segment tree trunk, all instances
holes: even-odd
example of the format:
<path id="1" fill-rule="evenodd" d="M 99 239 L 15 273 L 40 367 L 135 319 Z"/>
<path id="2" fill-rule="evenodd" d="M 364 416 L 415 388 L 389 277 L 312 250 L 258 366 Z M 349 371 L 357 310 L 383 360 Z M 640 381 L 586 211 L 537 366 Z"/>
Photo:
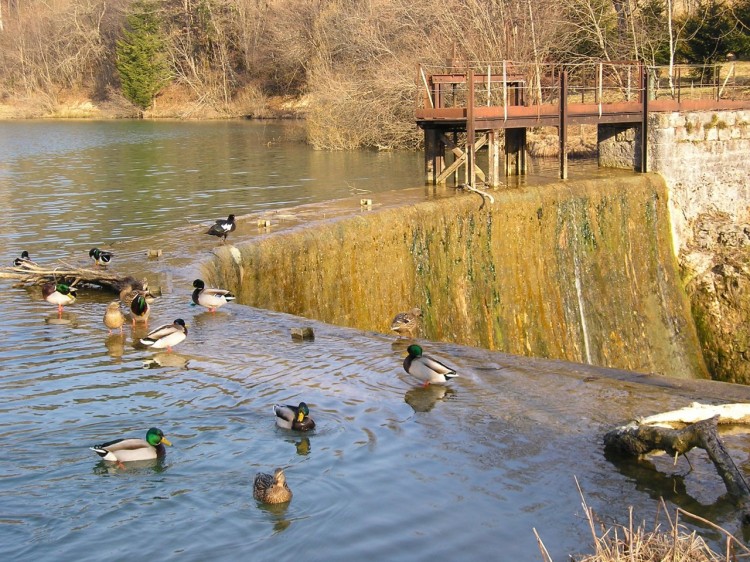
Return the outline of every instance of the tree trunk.
<path id="1" fill-rule="evenodd" d="M 743 524 L 750 524 L 750 488 L 729 454 L 718 434 L 717 427 L 720 417 L 719 413 L 712 417 L 698 421 L 680 429 L 675 429 L 643 423 L 636 423 L 617 428 L 604 436 L 604 446 L 607 453 L 623 457 L 639 457 L 654 451 L 663 451 L 672 456 L 683 454 L 696 447 L 704 449 L 713 463 L 724 482 L 728 492 L 740 512 L 740 518 Z"/>

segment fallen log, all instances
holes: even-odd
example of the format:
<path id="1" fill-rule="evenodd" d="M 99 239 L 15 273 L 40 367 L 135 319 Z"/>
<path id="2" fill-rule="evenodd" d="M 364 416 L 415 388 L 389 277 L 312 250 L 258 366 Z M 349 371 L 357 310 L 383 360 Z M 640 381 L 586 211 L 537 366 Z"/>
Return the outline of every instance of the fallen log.
<path id="1" fill-rule="evenodd" d="M 78 287 L 93 287 L 111 290 L 118 294 L 124 289 L 130 287 L 131 290 L 147 290 L 147 285 L 145 281 L 138 280 L 131 276 L 122 276 L 104 269 L 93 269 L 76 267 L 61 261 L 55 268 L 45 267 L 28 263 L 20 266 L 0 267 L 0 279 L 6 279 L 15 280 L 14 286 L 19 287 L 42 285 L 52 282 L 63 283 Z"/>
<path id="2" fill-rule="evenodd" d="M 607 433 L 604 437 L 605 452 L 612 456 L 638 458 L 657 451 L 662 451 L 672 456 L 684 455 L 693 448 L 700 448 L 706 451 L 722 479 L 729 495 L 740 511 L 740 518 L 743 524 L 750 524 L 750 487 L 732 459 L 718 434 L 718 423 L 747 423 L 750 413 L 750 404 L 731 404 L 720 406 L 708 406 L 696 403 L 689 408 L 661 414 L 622 426 Z M 697 421 L 691 421 L 700 416 L 696 412 L 702 412 L 703 417 Z M 682 426 L 678 428 L 664 426 L 668 424 Z"/>

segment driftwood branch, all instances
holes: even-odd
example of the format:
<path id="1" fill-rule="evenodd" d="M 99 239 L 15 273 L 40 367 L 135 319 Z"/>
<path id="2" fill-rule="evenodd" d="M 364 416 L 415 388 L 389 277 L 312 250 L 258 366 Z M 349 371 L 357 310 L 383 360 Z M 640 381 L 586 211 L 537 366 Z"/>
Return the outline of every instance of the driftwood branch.
<path id="1" fill-rule="evenodd" d="M 729 495 L 738 507 L 743 524 L 750 524 L 750 487 L 734 462 L 718 434 L 718 425 L 721 421 L 735 423 L 746 418 L 750 412 L 750 404 L 735 404 L 724 407 L 706 407 L 696 403 L 688 409 L 662 414 L 621 427 L 607 433 L 604 438 L 604 446 L 607 453 L 623 457 L 640 457 L 652 452 L 661 451 L 675 457 L 683 455 L 695 447 L 705 450 L 724 482 Z M 685 425 L 680 418 L 694 419 L 696 410 L 711 412 L 712 416 Z M 667 421 L 672 424 L 684 426 L 679 428 L 663 427 Z M 722 409 L 726 411 L 726 417 L 722 420 Z"/>
<path id="2" fill-rule="evenodd" d="M 92 269 L 76 267 L 67 263 L 60 261 L 56 267 L 41 266 L 34 264 L 27 264 L 17 267 L 0 267 L 0 279 L 16 280 L 15 286 L 26 286 L 41 285 L 51 282 L 56 282 L 79 286 L 89 286 L 109 289 L 118 293 L 126 287 L 141 290 L 145 289 L 144 282 L 138 280 L 131 276 L 122 276 L 104 269 Z"/>

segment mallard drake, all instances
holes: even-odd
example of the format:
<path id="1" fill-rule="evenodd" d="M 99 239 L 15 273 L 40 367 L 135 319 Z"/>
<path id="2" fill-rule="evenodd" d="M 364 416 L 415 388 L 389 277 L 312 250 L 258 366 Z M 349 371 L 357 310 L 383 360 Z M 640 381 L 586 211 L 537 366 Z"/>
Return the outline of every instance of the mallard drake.
<path id="1" fill-rule="evenodd" d="M 226 220 L 220 219 L 215 222 L 205 233 L 211 235 L 219 237 L 225 242 L 228 234 L 236 229 L 235 216 L 234 214 L 230 214 Z"/>
<path id="2" fill-rule="evenodd" d="M 146 439 L 132 438 L 121 438 L 91 447 L 91 450 L 95 451 L 104 461 L 118 462 L 141 461 L 154 459 L 165 456 L 166 451 L 164 445 L 171 445 L 170 441 L 165 437 L 162 431 L 158 428 L 150 428 L 146 435 Z"/>
<path id="3" fill-rule="evenodd" d="M 114 254 L 113 252 L 101 250 L 97 248 L 93 248 L 89 251 L 89 255 L 98 267 L 100 265 L 106 267 L 110 262 Z"/>
<path id="4" fill-rule="evenodd" d="M 196 279 L 193 283 L 194 290 L 192 294 L 192 299 L 195 304 L 208 308 L 210 312 L 214 312 L 218 308 L 230 301 L 235 300 L 235 296 L 229 291 L 222 289 L 205 288 L 204 282 L 200 279 Z"/>
<path id="5" fill-rule="evenodd" d="M 305 402 L 300 402 L 298 406 L 288 405 L 275 405 L 274 410 L 277 426 L 284 429 L 291 429 L 299 431 L 307 431 L 315 428 L 315 422 L 309 415 L 309 408 Z"/>
<path id="6" fill-rule="evenodd" d="M 36 263 L 30 259 L 28 251 L 24 250 L 21 254 L 21 256 L 15 259 L 13 263 L 14 267 L 28 268 L 31 267 L 37 267 Z"/>
<path id="7" fill-rule="evenodd" d="M 431 384 L 444 384 L 450 379 L 458 376 L 455 370 L 448 367 L 442 363 L 423 354 L 422 348 L 419 345 L 413 344 L 407 348 L 408 355 L 403 362 L 403 367 L 405 371 L 423 382 L 425 387 Z"/>
<path id="8" fill-rule="evenodd" d="M 140 340 L 141 343 L 154 349 L 161 349 L 165 348 L 171 352 L 171 347 L 176 345 L 181 342 L 186 338 L 188 331 L 187 327 L 183 319 L 178 318 L 171 324 L 167 324 L 160 326 L 148 333 L 145 337 Z"/>
<path id="9" fill-rule="evenodd" d="M 130 306 L 133 325 L 135 326 L 136 322 L 147 324 L 150 313 L 150 305 L 149 305 L 146 297 L 142 291 L 137 291 L 137 293 L 132 300 Z"/>
<path id="10" fill-rule="evenodd" d="M 141 283 L 137 283 L 136 286 L 130 285 L 126 285 L 120 290 L 119 295 L 120 300 L 126 307 L 130 307 L 134 299 L 139 293 L 144 295 L 148 304 L 153 303 L 156 297 L 150 292 L 147 281 L 145 280 Z"/>
<path id="11" fill-rule="evenodd" d="M 253 497 L 260 502 L 271 504 L 277 504 L 289 502 L 292 498 L 292 492 L 286 483 L 286 479 L 282 468 L 276 468 L 274 474 L 258 473 L 255 478 L 253 488 Z"/>
<path id="12" fill-rule="evenodd" d="M 418 308 L 414 308 L 407 312 L 401 312 L 395 316 L 391 324 L 391 330 L 396 332 L 401 336 L 414 337 L 419 327 L 420 319 L 422 315 L 422 310 Z"/>
<path id="13" fill-rule="evenodd" d="M 109 334 L 112 334 L 113 329 L 119 329 L 122 334 L 123 329 L 123 325 L 125 322 L 125 315 L 121 312 L 119 301 L 113 301 L 108 306 L 105 312 L 103 319 L 105 325 L 109 330 Z"/>
<path id="14" fill-rule="evenodd" d="M 50 282 L 42 286 L 42 294 L 45 300 L 50 303 L 58 306 L 58 311 L 61 315 L 63 311 L 63 306 L 71 304 L 76 301 L 76 291 L 75 287 L 66 284 Z"/>

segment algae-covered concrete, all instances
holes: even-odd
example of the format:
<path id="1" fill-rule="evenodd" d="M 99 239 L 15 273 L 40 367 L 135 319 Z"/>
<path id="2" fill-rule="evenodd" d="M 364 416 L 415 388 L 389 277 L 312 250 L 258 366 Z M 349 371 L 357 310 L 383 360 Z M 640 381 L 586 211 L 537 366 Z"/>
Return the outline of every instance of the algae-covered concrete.
<path id="1" fill-rule="evenodd" d="M 570 182 L 495 192 L 496 202 L 481 209 L 478 196 L 467 194 L 315 224 L 292 232 L 283 232 L 219 251 L 203 273 L 212 284 L 235 290 L 241 303 L 362 329 L 386 332 L 396 312 L 419 306 L 424 310 L 423 337 L 526 355 L 562 359 L 642 372 L 654 372 L 682 378 L 707 376 L 672 250 L 665 183 L 656 174 Z"/>

